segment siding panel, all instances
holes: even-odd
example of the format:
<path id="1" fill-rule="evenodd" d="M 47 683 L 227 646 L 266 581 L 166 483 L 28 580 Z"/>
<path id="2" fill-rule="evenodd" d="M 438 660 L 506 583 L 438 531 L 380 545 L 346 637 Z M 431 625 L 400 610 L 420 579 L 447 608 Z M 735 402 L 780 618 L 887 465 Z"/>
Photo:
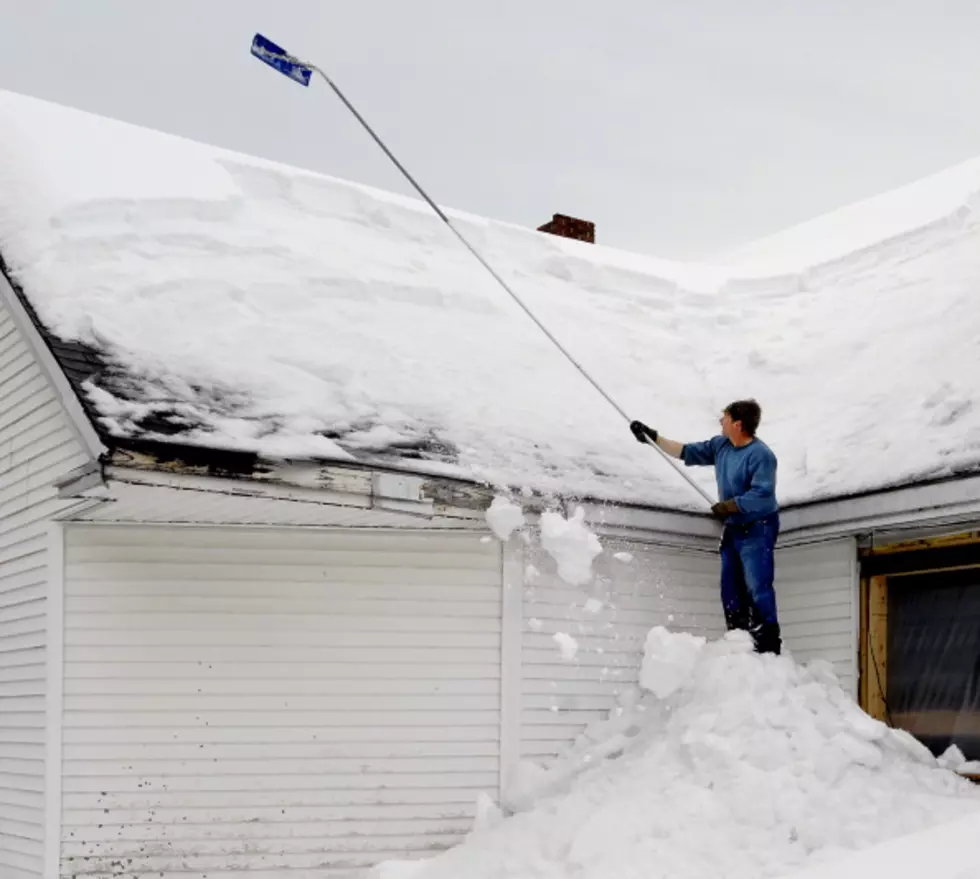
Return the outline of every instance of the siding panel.
<path id="1" fill-rule="evenodd" d="M 529 549 L 525 580 L 524 620 L 522 636 L 522 757 L 538 759 L 555 755 L 590 723 L 607 715 L 623 689 L 637 682 L 646 634 L 656 624 L 715 637 L 725 629 L 718 599 L 718 557 L 712 553 L 687 552 L 639 543 L 604 539 L 604 552 L 595 561 L 596 582 L 584 587 L 570 587 L 559 578 L 553 560 L 538 548 Z M 553 636 L 557 633 L 570 634 L 579 645 L 574 659 L 565 660 Z M 602 602 L 597 612 L 585 607 L 589 598 Z M 627 562 L 614 557 L 625 551 L 633 557 Z"/>
<path id="2" fill-rule="evenodd" d="M 5 879 L 40 879 L 43 867 L 44 841 L 45 714 L 47 615 L 47 531 L 49 519 L 65 506 L 57 497 L 53 484 L 87 459 L 71 431 L 61 404 L 5 309 L 0 308 L 0 875 Z"/>
<path id="3" fill-rule="evenodd" d="M 217 879 L 240 875 L 352 875 L 381 859 L 409 857 L 448 847 L 470 829 L 480 791 L 496 795 L 499 783 L 501 599 L 501 547 L 471 534 L 332 533 L 192 528 L 72 526 L 66 534 L 64 794 L 62 872 L 79 875 L 204 875 Z"/>
<path id="4" fill-rule="evenodd" d="M 855 573 L 856 546 L 853 540 L 839 540 L 808 547 L 777 549 L 776 566 L 777 599 L 785 646 L 798 662 L 821 659 L 831 662 L 844 688 L 856 696 L 857 674 L 856 608 Z"/>

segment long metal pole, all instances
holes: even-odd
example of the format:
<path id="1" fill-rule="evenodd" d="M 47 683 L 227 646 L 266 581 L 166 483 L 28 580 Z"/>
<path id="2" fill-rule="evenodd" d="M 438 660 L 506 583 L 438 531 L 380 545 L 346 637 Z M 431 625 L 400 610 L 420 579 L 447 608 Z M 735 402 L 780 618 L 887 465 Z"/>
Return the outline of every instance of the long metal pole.
<path id="1" fill-rule="evenodd" d="M 478 251 L 456 227 L 445 213 L 426 192 L 392 152 L 329 76 L 317 66 L 289 55 L 283 55 L 284 59 L 292 63 L 312 70 L 319 74 L 390 160 L 469 252 L 474 256 L 527 315 L 578 371 L 629 424 L 632 420 L 611 396 L 598 384 L 578 361 L 545 326 Z M 664 459 L 709 505 L 713 504 L 712 499 L 690 476 L 674 464 L 674 460 L 656 444 L 647 440 L 647 444 L 656 450 Z"/>

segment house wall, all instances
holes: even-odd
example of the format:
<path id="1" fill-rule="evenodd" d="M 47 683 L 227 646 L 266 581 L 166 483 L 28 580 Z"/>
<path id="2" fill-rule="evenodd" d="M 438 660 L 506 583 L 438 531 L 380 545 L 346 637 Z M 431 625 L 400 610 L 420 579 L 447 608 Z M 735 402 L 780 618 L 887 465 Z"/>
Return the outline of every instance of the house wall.
<path id="1" fill-rule="evenodd" d="M 54 483 L 87 460 L 56 395 L 7 309 L 0 306 L 0 875 L 5 879 L 36 879 L 42 875 L 45 837 L 45 787 L 47 626 L 50 518 L 67 506 L 57 498 Z"/>
<path id="2" fill-rule="evenodd" d="M 509 767 L 520 758 L 547 759 L 610 709 L 623 689 L 636 683 L 646 632 L 657 623 L 717 637 L 724 629 L 718 598 L 718 556 L 710 542 L 674 549 L 643 540 L 605 537 L 593 583 L 577 588 L 562 582 L 548 553 L 515 537 L 504 546 L 481 532 L 93 524 L 70 524 L 65 531 L 63 777 L 60 875 L 178 878 L 297 875 L 356 876 L 378 860 L 425 856 L 459 841 L 471 827 L 479 794 L 499 795 Z M 830 658 L 845 679 L 851 667 L 838 631 L 849 631 L 852 541 L 778 551 L 778 589 L 787 645 L 799 659 Z M 575 657 L 563 657 L 553 636 L 560 631 L 579 642 Z"/>
<path id="3" fill-rule="evenodd" d="M 217 878 L 235 871 L 332 870 L 346 876 L 382 859 L 420 856 L 455 843 L 471 828 L 479 793 L 500 794 L 507 700 L 501 684 L 515 656 L 503 648 L 505 638 L 518 645 L 517 751 L 538 757 L 554 752 L 612 706 L 621 687 L 635 681 L 646 630 L 658 622 L 718 633 L 714 556 L 607 540 L 592 590 L 573 589 L 556 577 L 551 559 L 530 546 L 523 561 L 541 572 L 515 605 L 502 588 L 508 551 L 480 533 L 396 533 L 392 531 L 71 525 L 65 530 L 62 876 L 102 870 L 128 878 L 146 874 Z M 576 662 L 564 663 L 550 634 L 566 630 L 582 644 Z M 604 609 L 592 615 L 583 602 L 603 595 Z M 612 557 L 628 550 L 629 563 Z"/>
<path id="4" fill-rule="evenodd" d="M 856 541 L 848 538 L 809 546 L 793 547 L 778 550 L 776 560 L 776 582 L 778 607 L 785 645 L 797 661 L 823 659 L 831 662 L 845 689 L 857 699 L 858 665 L 858 625 L 859 617 L 858 562 Z"/>
<path id="5" fill-rule="evenodd" d="M 423 854 L 456 843 L 471 826 L 479 792 L 496 795 L 500 781 L 501 545 L 476 533 L 448 534 L 375 531 L 71 525 L 66 530 L 62 876 L 102 875 L 191 879 L 249 876 L 347 876 L 378 860 Z"/>

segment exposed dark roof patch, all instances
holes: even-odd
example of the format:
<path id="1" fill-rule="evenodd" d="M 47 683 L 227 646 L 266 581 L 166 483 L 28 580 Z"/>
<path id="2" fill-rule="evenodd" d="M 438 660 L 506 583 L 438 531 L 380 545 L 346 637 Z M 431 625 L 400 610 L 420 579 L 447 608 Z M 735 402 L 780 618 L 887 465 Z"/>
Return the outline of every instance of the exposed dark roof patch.
<path id="1" fill-rule="evenodd" d="M 18 281 L 0 254 L 0 271 L 8 281 L 39 333 L 63 371 L 85 412 L 105 446 L 110 449 L 125 448 L 152 453 L 157 460 L 179 462 L 189 466 L 205 467 L 215 472 L 242 474 L 255 471 L 259 456 L 250 452 L 237 452 L 179 441 L 192 432 L 206 434 L 208 427 L 190 415 L 186 403 L 174 397 L 170 390 L 160 386 L 157 395 L 147 395 L 147 382 L 138 381 L 118 367 L 105 351 L 84 342 L 60 338 L 46 327 Z M 376 425 L 360 423 L 321 433 L 355 456 L 372 457 L 376 456 L 455 463 L 458 459 L 458 448 L 433 432 L 371 447 L 351 441 L 354 435 L 366 432 Z M 120 400 L 149 406 L 151 411 L 128 422 L 137 434 L 121 436 L 111 431 L 104 417 L 96 408 L 85 387 L 88 382 L 102 388 Z M 197 401 L 205 401 L 209 411 L 240 419 L 249 402 L 248 396 L 234 390 L 208 385 L 190 385 Z"/>
<path id="2" fill-rule="evenodd" d="M 203 425 L 193 423 L 190 419 L 171 410 L 155 410 L 133 421 L 134 426 L 142 433 L 169 436 L 178 436 Z"/>
<path id="3" fill-rule="evenodd" d="M 408 458 L 441 461 L 448 463 L 455 463 L 458 458 L 458 451 L 454 444 L 441 439 L 434 434 L 430 434 L 413 439 L 396 442 L 388 447 L 404 458 Z"/>
<path id="4" fill-rule="evenodd" d="M 160 441 L 135 438 L 125 440 L 123 448 L 116 449 L 111 456 L 114 463 L 126 463 L 127 459 L 142 455 L 153 460 L 156 465 L 174 464 L 186 469 L 198 469 L 210 475 L 229 476 L 248 476 L 268 471 L 268 467 L 262 465 L 256 453 L 184 444 L 174 441 Z"/>
<path id="5" fill-rule="evenodd" d="M 91 380 L 96 381 L 107 368 L 107 361 L 99 350 L 82 342 L 62 339 L 50 332 L 42 321 L 0 252 L 0 273 L 6 278 L 32 322 L 64 373 L 83 409 L 102 440 L 109 445 L 97 411 L 83 388 L 84 383 Z"/>

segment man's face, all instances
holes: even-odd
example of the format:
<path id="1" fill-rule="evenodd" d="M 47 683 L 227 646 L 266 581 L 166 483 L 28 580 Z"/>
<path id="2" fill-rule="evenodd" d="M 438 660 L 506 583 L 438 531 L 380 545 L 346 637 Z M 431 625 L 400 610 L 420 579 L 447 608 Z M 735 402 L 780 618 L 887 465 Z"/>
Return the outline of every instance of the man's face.
<path id="1" fill-rule="evenodd" d="M 731 416 L 727 412 L 723 412 L 719 420 L 723 436 L 730 440 L 736 439 L 740 433 L 741 422 L 732 422 Z"/>

